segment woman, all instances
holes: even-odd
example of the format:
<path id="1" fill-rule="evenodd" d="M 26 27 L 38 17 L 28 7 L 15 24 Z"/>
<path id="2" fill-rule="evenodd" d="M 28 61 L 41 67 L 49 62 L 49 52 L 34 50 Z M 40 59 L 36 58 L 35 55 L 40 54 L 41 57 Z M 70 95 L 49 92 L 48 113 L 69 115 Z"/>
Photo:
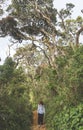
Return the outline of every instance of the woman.
<path id="1" fill-rule="evenodd" d="M 44 101 L 40 101 L 38 105 L 37 111 L 38 115 L 38 122 L 39 128 L 42 124 L 43 126 L 43 121 L 45 112 L 45 108 L 43 102 Z"/>

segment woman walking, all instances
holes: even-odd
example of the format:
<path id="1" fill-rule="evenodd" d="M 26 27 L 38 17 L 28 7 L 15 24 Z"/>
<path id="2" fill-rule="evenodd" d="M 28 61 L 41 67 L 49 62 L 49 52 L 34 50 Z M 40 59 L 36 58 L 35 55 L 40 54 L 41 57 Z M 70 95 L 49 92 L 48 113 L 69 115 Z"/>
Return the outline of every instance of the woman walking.
<path id="1" fill-rule="evenodd" d="M 43 125 L 44 121 L 42 120 L 44 120 L 45 108 L 43 102 L 44 101 L 40 101 L 38 105 L 37 111 L 38 115 L 38 126 L 41 127 L 39 126 Z"/>

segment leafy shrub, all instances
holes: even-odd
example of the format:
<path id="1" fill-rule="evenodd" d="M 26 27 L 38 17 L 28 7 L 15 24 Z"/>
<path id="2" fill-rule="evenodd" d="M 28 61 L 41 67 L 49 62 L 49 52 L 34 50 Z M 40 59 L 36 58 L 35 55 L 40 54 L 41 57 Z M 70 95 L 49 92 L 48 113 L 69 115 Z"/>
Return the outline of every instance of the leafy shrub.
<path id="1" fill-rule="evenodd" d="M 65 107 L 61 112 L 57 113 L 54 112 L 54 116 L 53 116 L 51 121 L 50 119 L 50 125 L 48 129 L 49 130 L 83 130 L 83 104 L 79 104 L 77 107 L 73 107 L 67 108 Z"/>
<path id="2" fill-rule="evenodd" d="M 2 130 L 28 130 L 26 129 L 30 130 L 31 125 L 32 121 L 32 111 L 30 103 L 28 101 L 24 100 L 21 98 L 15 99 L 15 97 L 5 97 L 9 99 L 6 99 L 6 104 L 4 100 L 4 103 L 0 104 L 0 125 L 1 123 L 0 128 Z"/>

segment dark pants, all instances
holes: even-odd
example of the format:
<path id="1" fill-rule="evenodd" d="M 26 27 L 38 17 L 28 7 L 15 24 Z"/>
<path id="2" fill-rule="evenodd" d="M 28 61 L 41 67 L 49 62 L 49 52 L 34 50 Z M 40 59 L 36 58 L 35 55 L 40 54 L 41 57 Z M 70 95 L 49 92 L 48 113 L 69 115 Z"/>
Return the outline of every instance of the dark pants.
<path id="1" fill-rule="evenodd" d="M 43 125 L 43 122 L 44 114 L 39 114 L 38 112 L 38 125 Z"/>

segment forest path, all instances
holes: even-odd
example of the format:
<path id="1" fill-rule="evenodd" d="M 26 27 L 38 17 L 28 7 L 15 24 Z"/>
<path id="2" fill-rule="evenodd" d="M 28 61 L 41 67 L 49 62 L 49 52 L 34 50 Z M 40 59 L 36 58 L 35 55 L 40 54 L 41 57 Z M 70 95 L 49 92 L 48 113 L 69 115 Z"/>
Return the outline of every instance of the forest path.
<path id="1" fill-rule="evenodd" d="M 36 109 L 34 112 L 33 110 L 33 123 L 32 130 L 46 130 L 46 129 L 44 124 L 43 126 L 39 128 L 37 122 L 37 118 L 38 118 Z"/>

